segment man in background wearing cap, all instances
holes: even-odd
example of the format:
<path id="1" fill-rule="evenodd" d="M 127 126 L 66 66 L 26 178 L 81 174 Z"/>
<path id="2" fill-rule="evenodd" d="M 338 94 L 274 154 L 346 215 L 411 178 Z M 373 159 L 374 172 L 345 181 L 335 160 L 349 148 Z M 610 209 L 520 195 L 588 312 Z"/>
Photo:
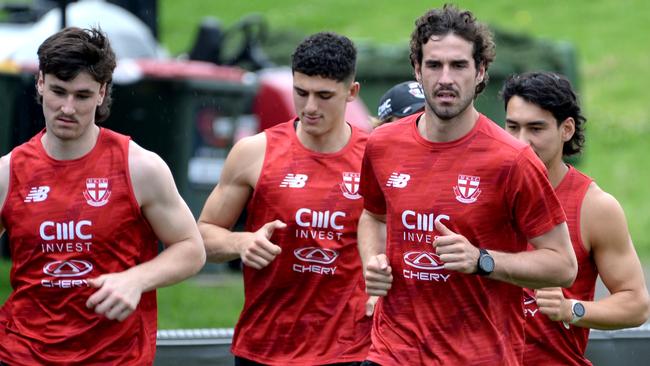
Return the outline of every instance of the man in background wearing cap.
<path id="1" fill-rule="evenodd" d="M 425 101 L 423 91 L 421 85 L 415 81 L 407 81 L 395 85 L 386 92 L 380 100 L 378 111 L 378 121 L 375 127 L 385 123 L 391 122 L 423 110 Z"/>

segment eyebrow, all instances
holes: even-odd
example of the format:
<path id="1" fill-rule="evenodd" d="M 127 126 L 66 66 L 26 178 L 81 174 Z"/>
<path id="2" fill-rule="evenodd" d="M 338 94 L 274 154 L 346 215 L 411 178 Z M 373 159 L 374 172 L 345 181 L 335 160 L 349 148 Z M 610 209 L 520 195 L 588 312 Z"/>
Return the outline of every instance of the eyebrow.
<path id="1" fill-rule="evenodd" d="M 314 93 L 319 94 L 333 94 L 337 91 L 333 90 L 330 90 L 326 89 L 324 90 L 320 90 L 314 91 Z M 297 86 L 293 86 L 294 90 L 301 92 L 309 93 L 307 92 L 310 92 Z"/>
<path id="2" fill-rule="evenodd" d="M 506 123 L 522 124 L 525 125 L 530 126 L 545 125 L 547 122 L 543 120 L 537 120 L 526 122 L 519 122 L 519 121 L 508 118 L 506 118 Z"/>
<path id="3" fill-rule="evenodd" d="M 76 90 L 72 91 L 73 93 L 78 94 L 93 94 L 94 92 L 93 90 L 89 89 L 78 89 L 80 90 Z M 51 84 L 49 87 L 51 90 L 68 91 L 67 89 L 60 85 L 55 84 Z"/>

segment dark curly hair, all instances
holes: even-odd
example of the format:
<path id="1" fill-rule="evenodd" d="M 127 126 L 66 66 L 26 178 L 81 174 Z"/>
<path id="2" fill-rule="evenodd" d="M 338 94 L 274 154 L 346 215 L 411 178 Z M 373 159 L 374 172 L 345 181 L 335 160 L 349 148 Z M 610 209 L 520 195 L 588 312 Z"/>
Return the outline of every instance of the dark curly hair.
<path id="1" fill-rule="evenodd" d="M 563 156 L 570 156 L 581 152 L 585 141 L 584 132 L 584 126 L 586 119 L 581 113 L 581 109 L 576 95 L 569 80 L 563 75 L 551 72 L 530 72 L 511 76 L 506 81 L 500 93 L 506 108 L 509 100 L 514 96 L 518 96 L 530 103 L 534 104 L 551 113 L 557 121 L 558 126 L 565 120 L 570 117 L 575 121 L 575 132 L 570 140 L 563 144 Z"/>
<path id="2" fill-rule="evenodd" d="M 416 27 L 411 36 L 410 45 L 410 60 L 413 67 L 417 64 L 421 64 L 423 56 L 422 47 L 429 40 L 432 35 L 442 36 L 452 33 L 459 36 L 469 42 L 473 44 L 473 57 L 477 71 L 481 65 L 485 67 L 485 75 L 484 79 L 476 88 L 476 95 L 480 94 L 486 86 L 488 81 L 488 75 L 487 71 L 490 64 L 495 58 L 495 46 L 492 33 L 486 25 L 477 21 L 470 11 L 461 11 L 453 5 L 449 4 L 445 4 L 442 9 L 432 9 L 416 20 L 415 25 Z"/>
<path id="3" fill-rule="evenodd" d="M 303 40 L 297 47 L 292 56 L 292 72 L 299 72 L 309 76 L 319 76 L 339 82 L 345 81 L 346 82 L 353 80 L 355 74 L 356 56 L 356 49 L 351 40 L 344 36 L 331 32 L 321 32 L 312 35 Z"/>
<path id="4" fill-rule="evenodd" d="M 68 81 L 73 79 L 82 71 L 91 75 L 93 79 L 101 84 L 106 84 L 106 94 L 101 105 L 95 111 L 95 122 L 105 121 L 110 114 L 112 77 L 116 64 L 116 57 L 105 34 L 98 28 L 83 29 L 74 27 L 68 27 L 47 38 L 38 48 L 39 70 L 43 75 L 50 74 L 61 80 Z"/>

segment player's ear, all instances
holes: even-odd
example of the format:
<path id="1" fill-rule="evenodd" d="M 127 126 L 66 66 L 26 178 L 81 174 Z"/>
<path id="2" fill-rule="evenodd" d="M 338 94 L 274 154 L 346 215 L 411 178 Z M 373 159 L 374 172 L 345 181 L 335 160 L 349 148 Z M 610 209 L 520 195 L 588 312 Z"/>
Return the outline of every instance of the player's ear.
<path id="1" fill-rule="evenodd" d="M 360 83 L 355 81 L 351 82 L 349 87 L 348 90 L 348 94 L 346 98 L 347 103 L 348 102 L 352 102 L 358 96 L 360 89 Z"/>
<path id="2" fill-rule="evenodd" d="M 567 117 L 560 125 L 560 126 L 562 141 L 565 142 L 569 141 L 573 136 L 575 132 L 575 120 L 571 117 Z"/>

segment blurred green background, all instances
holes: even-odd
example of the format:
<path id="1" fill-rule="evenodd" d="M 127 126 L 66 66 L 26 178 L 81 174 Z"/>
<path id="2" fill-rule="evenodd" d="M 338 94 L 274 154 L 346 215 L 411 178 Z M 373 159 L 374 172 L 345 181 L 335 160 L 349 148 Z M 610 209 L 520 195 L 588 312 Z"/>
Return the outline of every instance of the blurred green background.
<path id="1" fill-rule="evenodd" d="M 650 2 L 638 0 L 604 1 L 523 1 L 515 2 L 504 0 L 482 1 L 455 1 L 459 7 L 471 10 L 480 19 L 493 27 L 557 41 L 570 41 L 578 50 L 579 88 L 584 111 L 588 119 L 586 149 L 579 168 L 594 178 L 602 188 L 617 197 L 626 212 L 633 240 L 644 263 L 650 262 L 650 238 L 645 236 L 644 228 L 650 227 L 650 211 L 646 208 L 650 190 L 650 174 L 647 170 L 647 155 L 650 151 L 646 141 L 650 136 L 650 104 L 646 89 L 650 83 L 650 45 L 646 33 L 650 19 Z M 201 19 L 208 15 L 218 18 L 226 26 L 232 25 L 243 16 L 252 12 L 259 13 L 267 19 L 272 32 L 289 30 L 304 34 L 325 30 L 332 30 L 346 35 L 358 42 L 371 42 L 401 45 L 408 43 L 414 20 L 429 8 L 441 6 L 444 2 L 428 1 L 304 1 L 290 0 L 233 2 L 229 1 L 194 0 L 190 2 L 159 0 L 159 24 L 162 43 L 175 55 L 190 51 Z M 207 275 L 159 291 L 160 329 L 233 326 L 243 303 L 243 293 L 240 276 L 235 275 Z M 9 294 L 8 276 L 9 264 L 3 261 L 0 265 L 0 301 Z"/>

